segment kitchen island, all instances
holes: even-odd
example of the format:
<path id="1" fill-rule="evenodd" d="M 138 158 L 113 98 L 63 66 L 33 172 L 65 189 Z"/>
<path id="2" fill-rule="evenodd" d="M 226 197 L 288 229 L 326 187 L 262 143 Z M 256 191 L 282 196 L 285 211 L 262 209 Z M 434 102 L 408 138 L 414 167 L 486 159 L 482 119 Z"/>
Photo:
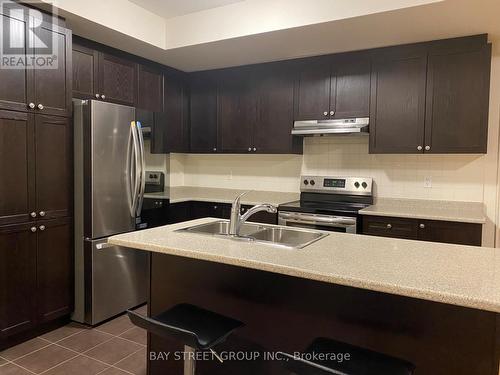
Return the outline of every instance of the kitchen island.
<path id="1" fill-rule="evenodd" d="M 325 336 L 409 360 L 417 366 L 416 374 L 472 374 L 497 375 L 499 356 L 500 268 L 500 252 L 495 249 L 334 233 L 300 250 L 285 249 L 258 243 L 235 241 L 222 238 L 175 231 L 181 228 L 215 220 L 208 218 L 111 237 L 109 243 L 152 252 L 149 314 L 154 315 L 178 303 L 187 302 L 242 320 L 246 325 L 226 341 L 219 350 L 241 350 L 255 347 L 268 351 L 301 351 L 314 337 Z M 279 363 L 269 361 L 254 363 L 232 363 L 221 365 L 209 360 L 199 364 L 200 373 L 234 373 L 234 366 L 241 366 L 241 373 L 287 374 Z M 181 373 L 182 362 L 171 361 L 150 361 L 150 373 Z M 182 350 L 181 344 L 152 337 L 148 340 L 149 350 L 154 352 Z"/>

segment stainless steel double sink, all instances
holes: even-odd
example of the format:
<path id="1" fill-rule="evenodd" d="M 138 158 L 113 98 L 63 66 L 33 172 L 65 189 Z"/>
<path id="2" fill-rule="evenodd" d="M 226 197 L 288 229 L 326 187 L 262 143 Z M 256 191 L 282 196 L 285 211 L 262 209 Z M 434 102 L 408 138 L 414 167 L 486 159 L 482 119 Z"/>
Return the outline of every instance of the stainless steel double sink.
<path id="1" fill-rule="evenodd" d="M 212 222 L 188 227 L 177 230 L 179 232 L 184 232 L 223 237 L 231 240 L 246 241 L 253 241 L 258 243 L 267 244 L 292 249 L 301 249 L 329 235 L 323 232 L 298 228 L 284 227 L 250 223 L 244 223 L 241 227 L 239 236 L 235 236 L 229 235 L 229 220 L 219 220 Z"/>

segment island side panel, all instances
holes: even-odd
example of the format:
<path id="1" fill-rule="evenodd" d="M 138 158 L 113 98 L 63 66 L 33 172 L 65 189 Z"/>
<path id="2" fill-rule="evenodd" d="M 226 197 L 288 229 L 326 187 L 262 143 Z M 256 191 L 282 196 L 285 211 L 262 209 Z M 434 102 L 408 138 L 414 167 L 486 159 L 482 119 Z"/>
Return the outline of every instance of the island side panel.
<path id="1" fill-rule="evenodd" d="M 494 313 L 336 285 L 222 264 L 154 253 L 152 257 L 150 306 L 150 312 L 154 315 L 178 303 L 191 303 L 243 321 L 245 326 L 229 338 L 221 349 L 241 349 L 241 342 L 250 343 L 270 351 L 279 350 L 293 352 L 303 350 L 316 336 L 329 337 L 380 352 L 409 360 L 417 366 L 416 375 L 498 375 L 498 316 Z M 182 374 L 182 362 L 170 361 L 150 361 L 150 375 Z M 172 340 L 163 340 L 151 336 L 149 350 L 155 352 L 171 352 L 182 349 L 182 345 Z M 198 368 L 202 374 L 231 374 L 222 367 L 206 363 L 199 363 Z M 259 371 L 264 374 L 288 374 L 275 364 L 267 363 Z"/>

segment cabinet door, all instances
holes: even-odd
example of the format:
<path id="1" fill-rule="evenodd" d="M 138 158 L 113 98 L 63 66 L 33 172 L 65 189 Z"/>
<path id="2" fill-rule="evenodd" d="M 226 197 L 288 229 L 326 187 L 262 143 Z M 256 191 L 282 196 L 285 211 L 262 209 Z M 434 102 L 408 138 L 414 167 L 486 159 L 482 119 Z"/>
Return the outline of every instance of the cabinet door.
<path id="1" fill-rule="evenodd" d="M 28 86 L 28 82 L 32 81 L 33 70 L 24 68 L 20 66 L 13 66 L 12 69 L 4 68 L 0 69 L 0 108 L 13 110 L 24 111 L 28 110 L 28 102 L 32 99 L 29 95 Z M 0 15 L 4 30 L 9 30 L 9 37 L 11 45 L 20 46 L 14 49 L 13 48 L 11 53 L 23 56 L 28 54 L 27 43 L 28 17 L 24 17 L 25 11 L 18 17 L 14 11 L 11 15 L 4 14 Z M 9 57 L 5 50 L 4 52 L 4 59 Z"/>
<path id="2" fill-rule="evenodd" d="M 488 110 L 490 83 L 491 45 L 464 51 L 444 51 L 430 54 L 427 81 L 426 119 L 425 130 L 425 151 L 433 153 L 487 153 Z"/>
<path id="3" fill-rule="evenodd" d="M 301 62 L 298 73 L 295 91 L 295 120 L 318 120 L 328 118 L 330 109 L 330 89 L 336 85 L 331 85 L 331 59 L 323 57 L 307 59 Z"/>
<path id="4" fill-rule="evenodd" d="M 2 176 L 2 181 L 0 184 L 0 225 L 30 221 L 31 218 L 30 213 L 35 211 L 34 150 L 34 115 L 25 113 L 0 110 L 0 176 Z"/>
<path id="5" fill-rule="evenodd" d="M 143 65 L 138 65 L 138 83 L 137 106 L 138 108 L 154 112 L 159 112 L 163 111 L 163 74 L 157 69 Z"/>
<path id="6" fill-rule="evenodd" d="M 439 221 L 419 220 L 418 239 L 427 241 L 447 243 L 477 246 L 481 246 L 482 238 L 482 225 L 480 224 Z"/>
<path id="7" fill-rule="evenodd" d="M 334 62 L 333 66 L 332 83 L 335 87 L 331 91 L 330 111 L 334 111 L 333 118 L 341 119 L 346 118 L 369 117 L 370 111 L 370 80 L 371 62 L 367 56 L 355 55 L 347 58 L 338 59 Z"/>
<path id="8" fill-rule="evenodd" d="M 189 145 L 189 134 L 186 113 L 188 106 L 185 99 L 187 95 L 186 84 L 182 75 L 174 73 L 164 73 L 164 111 L 162 120 L 155 123 L 152 136 L 152 148 L 154 153 L 183 152 L 187 152 Z"/>
<path id="9" fill-rule="evenodd" d="M 363 234 L 394 238 L 413 239 L 417 239 L 418 235 L 417 221 L 410 219 L 387 217 L 369 216 L 367 215 L 362 217 Z"/>
<path id="10" fill-rule="evenodd" d="M 73 180 L 72 151 L 72 123 L 70 119 L 60 117 L 37 115 L 35 119 L 35 136 L 36 142 L 35 146 L 36 170 L 36 210 L 41 218 L 50 218 L 70 216 L 72 210 L 73 190 L 72 192 Z"/>
<path id="11" fill-rule="evenodd" d="M 104 96 L 103 100 L 131 106 L 134 106 L 136 102 L 137 80 L 137 71 L 136 64 L 132 61 L 123 59 L 106 53 L 99 53 L 99 60 L 98 71 L 99 93 Z"/>
<path id="12" fill-rule="evenodd" d="M 97 78 L 98 74 L 98 51 L 75 44 L 73 44 L 72 53 L 72 68 L 73 76 L 72 80 L 73 88 L 73 97 L 84 99 L 96 99 L 95 94 L 99 95 L 97 87 L 98 82 Z"/>
<path id="13" fill-rule="evenodd" d="M 36 234 L 30 231 L 31 224 L 20 224 L 22 225 L 6 226 L 0 227 L 0 339 L 33 327 L 36 319 L 36 307 L 35 303 L 36 295 Z"/>
<path id="14" fill-rule="evenodd" d="M 427 57 L 425 49 L 410 50 L 404 47 L 398 47 L 393 50 L 383 52 L 375 58 L 372 66 L 370 120 L 370 153 L 419 153 L 423 152 L 425 106 L 425 94 Z"/>
<path id="15" fill-rule="evenodd" d="M 258 72 L 257 109 L 257 119 L 254 131 L 254 146 L 257 153 L 291 153 L 298 150 L 293 150 L 294 140 L 291 134 L 293 123 L 293 101 L 294 89 L 293 72 L 291 66 L 281 63 L 279 64 L 272 64 L 267 66 Z"/>
<path id="16" fill-rule="evenodd" d="M 190 81 L 190 151 L 195 152 L 206 153 L 217 152 L 217 79 L 214 73 L 208 72 L 192 73 Z"/>
<path id="17" fill-rule="evenodd" d="M 68 314 L 73 310 L 73 274 L 74 262 L 73 257 L 74 251 L 73 232 L 70 218 L 56 219 L 58 220 L 40 221 L 37 224 L 37 302 L 38 318 L 39 322 L 46 322 Z"/>
<path id="18" fill-rule="evenodd" d="M 47 45 L 52 44 L 52 52 L 56 57 L 54 62 L 52 68 L 47 68 L 39 67 L 34 70 L 34 82 L 33 87 L 36 109 L 37 112 L 50 115 L 56 115 L 69 117 L 72 113 L 71 92 L 72 94 L 72 66 L 71 62 L 72 52 L 72 35 L 70 30 L 51 24 L 43 22 L 40 27 L 35 28 L 36 31 L 32 34 L 32 38 L 37 37 Z M 29 51 L 37 58 L 46 54 L 45 49 L 34 48 Z M 30 22 L 36 22 L 31 17 Z"/>
<path id="19" fill-rule="evenodd" d="M 222 151 L 229 152 L 252 152 L 253 148 L 253 131 L 256 118 L 256 97 L 253 85 L 252 72 L 246 68 L 232 69 L 223 73 L 221 77 L 219 99 L 220 97 L 219 110 L 219 143 Z"/>
<path id="20" fill-rule="evenodd" d="M 191 220 L 190 215 L 191 202 L 178 202 L 180 203 L 176 203 L 170 204 L 169 209 L 169 224 L 173 224 L 186 221 Z"/>

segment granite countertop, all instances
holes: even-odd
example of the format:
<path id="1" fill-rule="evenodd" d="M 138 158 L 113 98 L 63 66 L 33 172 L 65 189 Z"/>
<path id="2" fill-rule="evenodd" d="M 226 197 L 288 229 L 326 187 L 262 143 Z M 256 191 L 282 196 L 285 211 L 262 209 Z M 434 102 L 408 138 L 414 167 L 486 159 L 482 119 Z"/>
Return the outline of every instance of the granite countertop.
<path id="1" fill-rule="evenodd" d="M 217 219 L 205 218 L 187 222 L 113 236 L 108 240 L 111 244 L 184 257 L 221 263 L 347 286 L 495 312 L 500 313 L 500 249 L 466 246 L 358 235 L 332 232 L 326 237 L 300 250 L 291 250 L 258 243 L 235 241 L 219 237 L 174 231 L 192 225 L 210 222 Z"/>
<path id="2" fill-rule="evenodd" d="M 204 187 L 181 186 L 177 187 L 172 187 L 161 193 L 149 193 L 145 194 L 145 198 L 170 199 L 170 203 L 177 203 L 185 201 L 202 201 L 218 203 L 232 203 L 235 197 L 247 190 L 233 189 L 212 188 Z M 241 203 L 247 205 L 253 205 L 267 203 L 277 205 L 292 201 L 298 200 L 300 197 L 299 193 L 282 192 L 262 191 L 253 190 L 241 198 Z"/>
<path id="3" fill-rule="evenodd" d="M 459 222 L 484 224 L 486 220 L 485 212 L 483 203 L 477 202 L 441 201 L 435 200 L 406 199 L 377 198 L 375 204 L 359 211 L 360 214 L 365 215 L 384 216 L 421 219 L 451 221 Z"/>

